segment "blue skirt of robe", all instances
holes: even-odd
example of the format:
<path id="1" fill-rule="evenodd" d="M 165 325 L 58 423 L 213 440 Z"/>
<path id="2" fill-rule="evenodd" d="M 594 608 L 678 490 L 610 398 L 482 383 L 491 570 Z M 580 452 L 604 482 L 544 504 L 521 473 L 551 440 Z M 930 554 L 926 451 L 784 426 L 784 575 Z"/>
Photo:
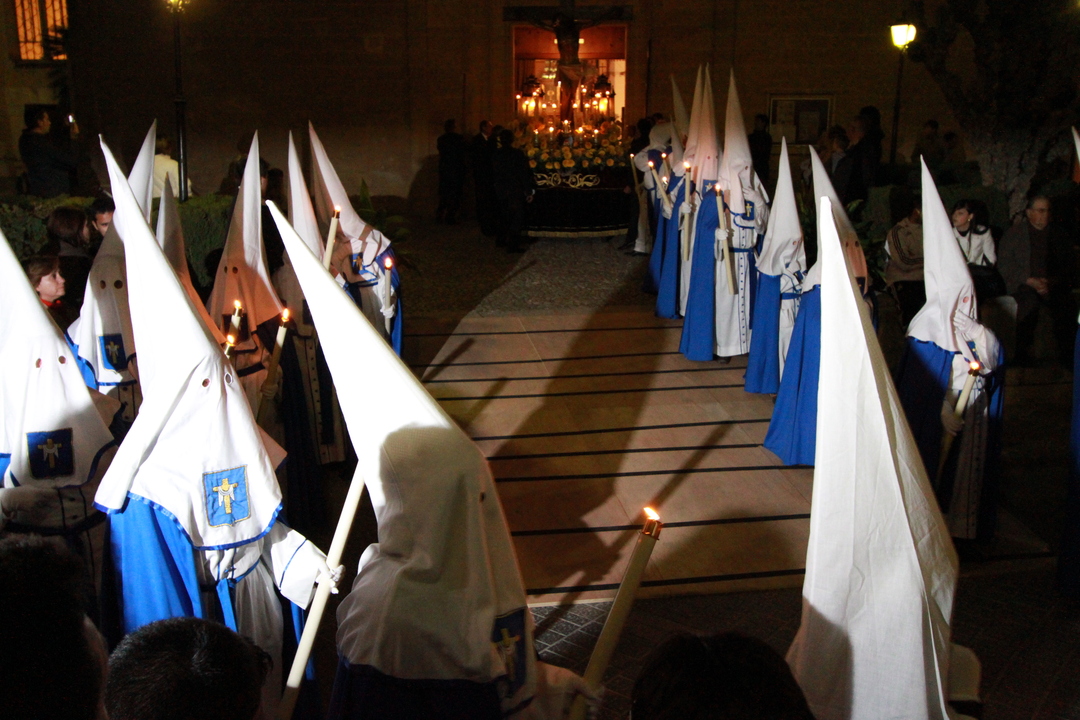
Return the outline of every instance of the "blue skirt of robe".
<path id="1" fill-rule="evenodd" d="M 780 381 L 779 340 L 779 324 L 781 304 L 781 276 L 773 276 L 760 273 L 755 291 L 752 319 L 752 330 L 748 362 L 745 377 L 745 388 L 746 392 L 774 394 L 779 392 Z"/>
<path id="2" fill-rule="evenodd" d="M 932 486 L 943 512 L 947 512 L 952 494 L 954 465 L 947 464 L 941 478 L 937 477 L 942 439 L 941 410 L 951 378 L 954 354 L 930 342 L 908 337 L 895 377 L 897 392 Z M 977 533 L 980 540 L 991 539 L 996 522 L 996 496 L 1000 449 L 1004 377 L 1003 356 L 998 356 L 994 372 L 985 378 L 983 392 L 989 394 L 987 446 L 977 522 Z M 952 455 L 958 451 L 960 442 L 953 442 Z"/>
<path id="3" fill-rule="evenodd" d="M 796 318 L 770 425 L 763 445 L 775 454 L 787 465 L 813 465 L 815 461 L 817 408 L 820 361 L 821 326 L 821 310 L 820 285 L 803 294 Z"/>
<path id="4" fill-rule="evenodd" d="M 685 192 L 685 182 L 680 182 L 673 205 L 674 209 L 671 219 L 664 219 L 662 213 L 658 227 L 658 243 L 662 234 L 662 258 L 660 278 L 655 312 L 657 317 L 672 319 L 678 319 L 680 265 L 679 208 L 684 200 Z"/>
<path id="5" fill-rule="evenodd" d="M 706 193 L 698 210 L 695 228 L 695 243 L 692 251 L 690 281 L 679 350 L 687 359 L 697 361 L 709 361 L 714 359 L 716 346 L 715 309 L 715 283 L 716 279 L 715 232 L 719 223 L 718 209 L 714 200 Z M 703 187 L 710 187 L 714 181 L 706 181 Z"/>

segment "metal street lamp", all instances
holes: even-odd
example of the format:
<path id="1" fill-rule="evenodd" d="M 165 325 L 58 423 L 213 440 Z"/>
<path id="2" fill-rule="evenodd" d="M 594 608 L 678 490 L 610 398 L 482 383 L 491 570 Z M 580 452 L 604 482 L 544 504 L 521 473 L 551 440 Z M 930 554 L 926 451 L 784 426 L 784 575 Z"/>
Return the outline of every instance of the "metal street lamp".
<path id="1" fill-rule="evenodd" d="M 890 165 L 895 166 L 896 162 L 897 146 L 901 98 L 902 76 L 906 49 L 915 38 L 916 34 L 916 26 L 908 24 L 898 24 L 891 27 L 892 42 L 900 51 L 893 119 L 890 153 Z"/>
<path id="2" fill-rule="evenodd" d="M 176 96 L 174 101 L 176 110 L 176 125 L 179 181 L 178 198 L 180 202 L 186 201 L 188 196 L 186 131 L 186 101 L 183 94 L 181 57 L 181 29 L 180 16 L 188 0 L 165 0 L 173 17 Z"/>

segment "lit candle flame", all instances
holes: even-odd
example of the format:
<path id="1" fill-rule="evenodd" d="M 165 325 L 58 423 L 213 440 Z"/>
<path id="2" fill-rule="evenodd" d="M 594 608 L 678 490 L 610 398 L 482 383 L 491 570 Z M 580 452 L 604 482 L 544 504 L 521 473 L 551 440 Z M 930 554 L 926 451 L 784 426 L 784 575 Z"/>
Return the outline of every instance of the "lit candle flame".
<path id="1" fill-rule="evenodd" d="M 234 300 L 234 307 L 236 311 L 240 311 L 242 307 L 242 303 L 238 300 Z"/>
<path id="2" fill-rule="evenodd" d="M 981 368 L 981 364 L 977 361 L 971 361 L 970 364 L 970 369 L 972 373 L 977 373 Z"/>
<path id="3" fill-rule="evenodd" d="M 226 336 L 227 344 L 231 346 L 235 344 L 235 337 L 231 334 L 230 334 Z"/>
<path id="4" fill-rule="evenodd" d="M 653 161 L 649 160 L 648 162 L 648 166 L 653 169 L 654 165 Z"/>
<path id="5" fill-rule="evenodd" d="M 340 206 L 336 205 L 334 206 L 335 216 L 335 217 L 340 216 L 341 209 Z"/>
<path id="6" fill-rule="evenodd" d="M 390 270 L 393 266 L 393 259 L 390 257 L 385 257 L 383 261 L 384 266 L 386 270 Z"/>
<path id="7" fill-rule="evenodd" d="M 290 314 L 289 308 L 285 308 L 282 314 L 281 319 L 282 325 L 288 322 Z"/>
<path id="8" fill-rule="evenodd" d="M 690 168 L 690 163 L 685 161 L 684 161 L 683 165 L 685 170 L 687 170 L 687 172 Z"/>
<path id="9" fill-rule="evenodd" d="M 658 521 L 660 517 L 654 509 L 650 507 L 646 507 L 642 510 L 648 518 L 654 521 Z"/>
<path id="10" fill-rule="evenodd" d="M 662 160 L 667 158 L 667 154 L 665 153 L 661 153 Z"/>

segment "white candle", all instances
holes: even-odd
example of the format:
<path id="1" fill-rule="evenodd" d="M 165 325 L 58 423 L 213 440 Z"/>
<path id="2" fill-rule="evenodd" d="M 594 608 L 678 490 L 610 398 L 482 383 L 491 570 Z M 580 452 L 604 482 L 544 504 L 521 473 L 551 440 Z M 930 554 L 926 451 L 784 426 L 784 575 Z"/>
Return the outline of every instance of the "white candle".
<path id="1" fill-rule="evenodd" d="M 583 679 L 594 689 L 599 687 L 621 635 L 652 552 L 663 526 L 656 512 L 646 507 L 644 511 L 648 518 L 638 536 L 637 543 L 603 628 L 594 648 Z M 571 720 L 584 720 L 587 707 L 584 697 L 579 695 L 574 701 L 569 716 Z"/>
<path id="2" fill-rule="evenodd" d="M 224 354 L 226 358 L 231 358 L 231 354 L 235 343 L 235 336 L 231 334 L 226 336 L 226 342 L 224 350 Z"/>
<path id="3" fill-rule="evenodd" d="M 669 161 L 667 153 L 662 153 L 661 156 L 662 158 L 663 168 L 665 175 L 670 176 L 673 174 Z"/>
<path id="4" fill-rule="evenodd" d="M 382 294 L 382 305 L 384 309 L 391 307 L 392 274 L 393 260 L 388 256 L 383 259 L 384 271 Z M 391 333 L 392 317 L 384 314 L 386 333 Z"/>
<path id="5" fill-rule="evenodd" d="M 234 336 L 239 336 L 240 325 L 242 314 L 242 306 L 240 300 L 234 300 L 234 312 L 232 316 L 229 331 Z"/>
<path id="6" fill-rule="evenodd" d="M 738 283 L 731 237 L 731 230 L 722 198 L 722 193 L 720 185 L 715 183 L 716 199 L 719 218 L 719 230 L 722 234 L 724 262 L 728 278 L 728 294 L 734 295 L 738 293 Z"/>
<path id="7" fill-rule="evenodd" d="M 975 384 L 979 377 L 982 367 L 978 361 L 972 361 L 969 365 L 969 370 L 963 387 L 953 412 L 954 416 L 958 419 L 962 418 L 966 412 Z M 945 431 L 942 438 L 937 474 L 932 480 L 940 478 L 952 446 L 955 436 Z"/>
<path id="8" fill-rule="evenodd" d="M 255 411 L 256 420 L 259 421 L 261 412 L 267 400 L 275 394 L 281 352 L 287 335 L 287 325 L 290 312 L 286 307 L 282 313 L 280 323 L 275 342 L 267 368 L 267 375 L 261 387 Z"/>
<path id="9" fill-rule="evenodd" d="M 335 211 L 330 223 L 327 239 L 324 257 L 324 268 L 328 270 L 330 269 L 331 262 L 338 229 L 340 213 L 340 207 L 335 205 Z"/>

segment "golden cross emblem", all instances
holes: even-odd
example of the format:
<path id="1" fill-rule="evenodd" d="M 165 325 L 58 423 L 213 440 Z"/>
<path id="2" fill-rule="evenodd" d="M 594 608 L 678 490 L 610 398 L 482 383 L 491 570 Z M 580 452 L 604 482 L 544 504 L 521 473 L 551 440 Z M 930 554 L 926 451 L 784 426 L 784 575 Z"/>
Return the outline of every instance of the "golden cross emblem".
<path id="1" fill-rule="evenodd" d="M 59 454 L 60 449 L 64 445 L 55 442 L 51 437 L 45 443 L 37 446 L 38 450 L 42 450 L 44 458 L 47 460 L 50 469 L 55 469 Z"/>
<path id="2" fill-rule="evenodd" d="M 506 628 L 501 628 L 502 641 L 499 643 L 502 647 L 508 675 L 512 682 L 515 678 L 515 667 L 514 652 L 517 642 L 521 640 L 521 636 L 517 635 L 512 636 Z"/>
<path id="3" fill-rule="evenodd" d="M 119 345 L 115 342 L 111 341 L 105 346 L 110 358 L 110 362 L 115 366 L 117 364 L 118 358 Z"/>
<path id="4" fill-rule="evenodd" d="M 232 514 L 232 503 L 235 498 L 234 493 L 235 488 L 238 487 L 238 483 L 230 483 L 227 477 L 222 480 L 220 485 L 211 489 L 218 494 L 219 501 L 223 504 L 226 514 Z"/>

